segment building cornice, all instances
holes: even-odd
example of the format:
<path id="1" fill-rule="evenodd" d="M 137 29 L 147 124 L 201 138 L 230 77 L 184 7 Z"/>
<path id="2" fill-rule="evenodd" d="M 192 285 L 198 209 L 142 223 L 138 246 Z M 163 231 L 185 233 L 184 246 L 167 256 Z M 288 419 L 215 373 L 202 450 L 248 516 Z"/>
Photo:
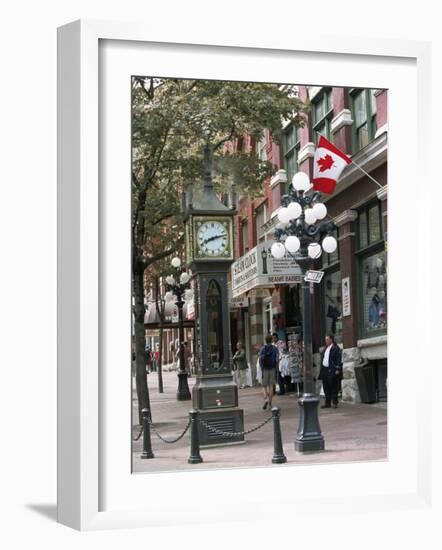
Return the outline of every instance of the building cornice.
<path id="1" fill-rule="evenodd" d="M 377 130 L 375 134 L 375 139 L 381 135 L 388 132 L 388 125 L 387 123 L 385 124 L 379 128 Z"/>
<path id="2" fill-rule="evenodd" d="M 341 227 L 346 224 L 347 224 L 356 220 L 358 216 L 357 212 L 354 210 L 349 209 L 344 211 L 333 219 L 334 222 L 337 227 Z"/>
<path id="3" fill-rule="evenodd" d="M 286 171 L 285 169 L 281 169 L 276 172 L 276 174 L 271 178 L 270 183 L 270 185 L 272 188 L 281 183 L 286 183 L 287 181 L 287 176 Z"/>
<path id="4" fill-rule="evenodd" d="M 309 99 L 312 100 L 320 93 L 323 87 L 321 86 L 308 86 L 308 89 Z"/>
<path id="5" fill-rule="evenodd" d="M 388 185 L 386 185 L 383 187 L 378 189 L 376 193 L 377 196 L 380 201 L 384 201 L 387 200 L 387 191 Z"/>
<path id="6" fill-rule="evenodd" d="M 307 142 L 300 150 L 298 154 L 298 164 L 300 164 L 309 158 L 313 158 L 314 156 L 315 150 L 315 146 L 313 142 Z"/>
<path id="7" fill-rule="evenodd" d="M 334 133 L 343 127 L 349 125 L 353 125 L 352 112 L 348 109 L 344 109 L 334 117 L 331 122 L 331 131 Z"/>

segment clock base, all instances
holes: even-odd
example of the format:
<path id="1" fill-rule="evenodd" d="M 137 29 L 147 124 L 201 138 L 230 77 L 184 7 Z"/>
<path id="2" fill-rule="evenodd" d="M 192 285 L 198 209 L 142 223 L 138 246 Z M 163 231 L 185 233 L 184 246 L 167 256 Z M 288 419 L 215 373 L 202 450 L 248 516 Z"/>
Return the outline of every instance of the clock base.
<path id="1" fill-rule="evenodd" d="M 237 444 L 245 442 L 243 434 L 231 436 L 226 434 L 244 432 L 244 416 L 243 409 L 236 408 L 234 409 L 226 409 L 206 411 L 199 411 L 198 416 L 198 431 L 200 447 L 205 447 L 220 446 Z"/>

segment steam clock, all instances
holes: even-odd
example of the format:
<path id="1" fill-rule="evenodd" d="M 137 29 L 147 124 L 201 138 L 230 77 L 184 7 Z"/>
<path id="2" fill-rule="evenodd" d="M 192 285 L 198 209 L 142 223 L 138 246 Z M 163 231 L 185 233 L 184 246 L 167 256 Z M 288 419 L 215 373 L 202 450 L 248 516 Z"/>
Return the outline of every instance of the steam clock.
<path id="1" fill-rule="evenodd" d="M 212 182 L 211 151 L 207 146 L 204 151 L 204 185 L 202 193 L 194 202 L 191 191 L 187 193 L 185 209 L 185 219 L 187 262 L 194 276 L 195 282 L 196 329 L 196 382 L 192 391 L 193 407 L 199 410 L 199 418 L 204 422 L 199 424 L 199 438 L 202 446 L 236 443 L 243 442 L 244 436 L 225 436 L 210 430 L 209 426 L 221 432 L 240 432 L 244 430 L 243 410 L 238 407 L 238 389 L 232 375 L 232 363 L 230 347 L 229 314 L 227 276 L 234 258 L 233 237 L 233 217 L 236 212 L 235 205 L 228 207 L 219 200 L 214 191 Z"/>

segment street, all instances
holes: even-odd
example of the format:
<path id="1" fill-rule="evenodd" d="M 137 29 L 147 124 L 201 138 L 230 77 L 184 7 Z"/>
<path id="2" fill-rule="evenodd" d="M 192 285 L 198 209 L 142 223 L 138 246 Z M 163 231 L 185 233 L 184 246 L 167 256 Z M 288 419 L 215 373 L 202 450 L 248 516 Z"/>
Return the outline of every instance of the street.
<path id="1" fill-rule="evenodd" d="M 164 472 L 201 469 L 212 469 L 246 467 L 278 467 L 296 464 L 341 463 L 358 461 L 387 460 L 387 402 L 372 404 L 354 404 L 340 403 L 338 409 L 319 409 L 320 426 L 325 440 L 325 451 L 303 454 L 295 451 L 294 444 L 298 425 L 299 411 L 296 393 L 274 397 L 273 404 L 280 407 L 282 439 L 287 462 L 281 465 L 272 465 L 273 447 L 273 421 L 269 422 L 258 430 L 246 436 L 245 443 L 200 449 L 203 463 L 192 465 L 187 462 L 190 452 L 190 436 L 189 431 L 177 443 L 165 444 L 151 431 L 152 448 L 155 459 L 141 459 L 143 437 L 133 442 L 133 473 Z M 148 375 L 153 426 L 164 439 L 176 439 L 186 427 L 192 405 L 191 401 L 176 401 L 177 375 L 175 371 L 163 373 L 164 393 L 159 394 L 157 372 Z M 269 410 L 262 410 L 263 399 L 260 386 L 239 390 L 239 406 L 244 409 L 245 431 L 253 428 L 270 416 Z M 133 395 L 133 439 L 139 434 L 136 394 L 134 390 Z M 194 375 L 189 381 L 189 389 L 195 382 Z"/>

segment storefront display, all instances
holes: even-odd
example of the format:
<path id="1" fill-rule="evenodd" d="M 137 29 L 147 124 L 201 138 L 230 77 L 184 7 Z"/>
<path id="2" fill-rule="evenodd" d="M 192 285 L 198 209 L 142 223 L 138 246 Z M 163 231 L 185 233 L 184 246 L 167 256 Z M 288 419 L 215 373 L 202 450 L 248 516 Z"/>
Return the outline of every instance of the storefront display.
<path id="1" fill-rule="evenodd" d="M 386 293 L 387 287 L 387 275 L 385 267 L 385 252 L 383 251 L 362 259 L 362 266 L 363 282 L 362 286 L 363 326 L 363 332 L 368 333 L 388 328 L 387 327 L 387 297 Z"/>

